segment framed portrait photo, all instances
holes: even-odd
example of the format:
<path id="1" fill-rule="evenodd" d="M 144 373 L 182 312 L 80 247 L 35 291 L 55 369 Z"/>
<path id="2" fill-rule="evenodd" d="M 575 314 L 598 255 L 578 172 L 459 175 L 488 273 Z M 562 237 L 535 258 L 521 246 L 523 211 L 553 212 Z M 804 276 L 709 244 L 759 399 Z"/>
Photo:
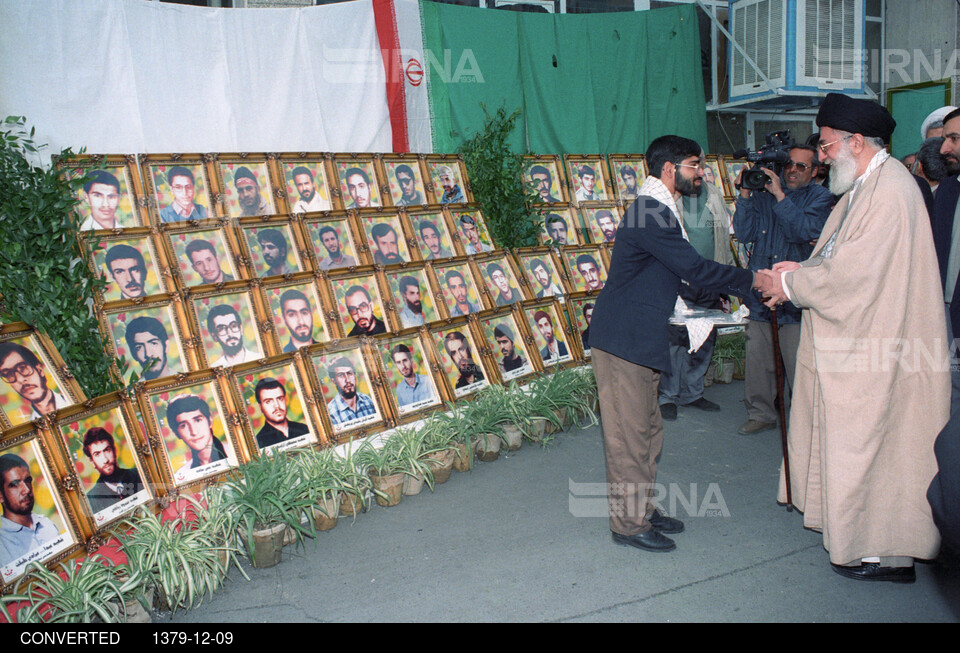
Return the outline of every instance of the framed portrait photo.
<path id="1" fill-rule="evenodd" d="M 440 286 L 446 310 L 449 317 L 465 316 L 483 310 L 485 307 L 481 298 L 481 292 L 469 262 L 462 259 L 452 259 L 451 261 L 433 265 Z"/>
<path id="2" fill-rule="evenodd" d="M 61 494 L 48 452 L 38 432 L 29 424 L 13 431 L 0 447 L 0 460 L 5 471 L 0 472 L 0 490 L 3 496 L 2 513 L 4 520 L 3 536 L 0 540 L 0 577 L 5 590 L 18 578 L 23 575 L 31 563 L 42 564 L 67 555 L 78 542 L 76 534 L 78 530 L 77 524 L 71 522 L 64 498 Z"/>
<path id="3" fill-rule="evenodd" d="M 523 306 L 523 312 L 530 330 L 534 338 L 534 349 L 542 362 L 544 369 L 553 365 L 574 362 L 576 350 L 571 341 L 565 321 L 559 309 L 560 305 L 553 301 L 526 302 Z"/>
<path id="4" fill-rule="evenodd" d="M 312 275 L 306 273 L 285 281 L 269 282 L 261 285 L 261 292 L 269 309 L 276 339 L 274 346 L 280 353 L 292 353 L 303 347 L 329 341 L 331 337 L 327 323 L 320 292 Z"/>
<path id="5" fill-rule="evenodd" d="M 54 158 L 60 173 L 70 179 L 86 177 L 84 184 L 77 192 L 79 203 L 75 208 L 81 219 L 80 231 L 114 230 L 145 226 L 146 220 L 138 203 L 138 197 L 143 193 L 134 161 L 122 156 L 86 156 L 80 155 L 65 159 Z"/>
<path id="6" fill-rule="evenodd" d="M 489 385 L 490 372 L 486 368 L 482 354 L 483 350 L 482 340 L 478 340 L 468 322 L 463 318 L 449 324 L 435 325 L 430 332 L 444 379 L 455 398 L 460 399 L 476 392 Z"/>
<path id="7" fill-rule="evenodd" d="M 92 242 L 97 246 L 90 256 L 91 270 L 101 275 L 107 283 L 102 296 L 104 302 L 139 299 L 152 295 L 173 290 L 166 286 L 165 278 L 161 271 L 162 259 L 149 230 L 145 228 L 126 229 L 119 235 L 105 233 L 99 234 Z"/>
<path id="8" fill-rule="evenodd" d="M 725 194 L 729 197 L 734 197 L 737 193 L 735 182 L 741 171 L 745 168 L 750 169 L 751 163 L 745 160 L 739 160 L 726 157 L 720 157 L 720 166 L 723 172 L 723 178 L 726 183 L 726 189 Z"/>
<path id="9" fill-rule="evenodd" d="M 529 191 L 537 194 L 536 203 L 548 204 L 567 203 L 563 179 L 563 171 L 560 157 L 556 155 L 543 155 L 541 156 L 525 156 L 523 162 L 523 180 Z"/>
<path id="10" fill-rule="evenodd" d="M 146 191 L 153 209 L 153 218 L 156 223 L 169 223 L 195 221 L 216 217 L 216 210 L 213 203 L 214 190 L 202 155 L 141 155 L 140 159 Z"/>
<path id="11" fill-rule="evenodd" d="M 281 155 L 278 159 L 278 165 L 282 175 L 284 192 L 290 214 L 303 214 L 337 209 L 333 200 L 330 181 L 331 177 L 330 159 L 321 155 L 315 155 L 297 158 Z"/>
<path id="12" fill-rule="evenodd" d="M 319 347 L 309 350 L 309 366 L 315 376 L 320 397 L 318 407 L 325 417 L 335 438 L 340 439 L 359 429 L 367 431 L 383 424 L 386 418 L 382 402 L 372 375 L 373 368 L 359 344 L 334 348 Z"/>
<path id="13" fill-rule="evenodd" d="M 467 182 L 466 167 L 461 157 L 454 155 L 427 155 L 425 161 L 432 191 L 435 199 L 433 203 L 446 204 L 453 204 L 464 203 L 473 201 Z"/>
<path id="14" fill-rule="evenodd" d="M 603 288 L 607 277 L 607 265 L 599 246 L 586 246 L 577 248 L 564 248 L 561 252 L 561 256 L 567 271 L 567 277 L 571 292 L 579 292 L 588 291 L 597 292 Z"/>
<path id="15" fill-rule="evenodd" d="M 353 157 L 349 155 L 335 155 L 335 167 L 338 179 L 340 194 L 343 199 L 344 209 L 360 209 L 383 206 L 380 194 L 380 183 L 372 157 Z"/>
<path id="16" fill-rule="evenodd" d="M 140 304 L 126 303 L 105 307 L 100 316 L 102 330 L 107 336 L 108 354 L 113 358 L 120 358 L 128 364 L 123 377 L 125 384 L 130 384 L 135 374 L 142 380 L 153 380 L 186 372 L 191 369 L 191 362 L 184 346 L 190 336 L 190 330 L 182 320 L 170 296 L 157 296 L 156 300 Z"/>
<path id="17" fill-rule="evenodd" d="M 587 202 L 613 200 L 612 193 L 603 158 L 598 155 L 568 155 L 564 157 L 572 197 L 574 202 L 580 204 Z"/>
<path id="18" fill-rule="evenodd" d="M 639 154 L 612 154 L 607 157 L 616 192 L 616 196 L 625 206 L 637 198 L 639 190 L 648 175 L 644 156 Z"/>
<path id="19" fill-rule="evenodd" d="M 421 206 L 429 204 L 421 163 L 419 157 L 403 156 L 405 157 L 386 155 L 381 158 L 386 183 L 389 190 L 389 195 L 392 205 L 398 207 L 404 207 Z"/>
<path id="20" fill-rule="evenodd" d="M 288 356 L 265 363 L 246 364 L 237 368 L 231 378 L 235 399 L 242 408 L 240 412 L 240 423 L 247 439 L 260 451 L 273 450 L 277 451 L 306 446 L 326 441 L 307 405 L 308 388 L 292 359 Z"/>
<path id="21" fill-rule="evenodd" d="M 266 222 L 254 218 L 250 220 L 244 219 L 237 223 L 251 275 L 257 278 L 278 276 L 300 272 L 305 269 L 301 256 L 301 246 L 289 220 L 279 219 Z"/>
<path id="22" fill-rule="evenodd" d="M 421 258 L 426 261 L 442 260 L 457 255 L 444 213 L 438 210 L 427 211 L 407 211 L 406 214 L 417 242 Z"/>
<path id="23" fill-rule="evenodd" d="M 265 350 L 262 340 L 260 325 L 252 291 L 246 282 L 233 282 L 222 289 L 191 293 L 186 304 L 194 330 L 200 336 L 201 346 L 198 350 L 201 367 L 228 367 L 265 358 Z"/>
<path id="24" fill-rule="evenodd" d="M 703 170 L 703 181 L 711 184 L 723 194 L 729 194 L 724 184 L 724 175 L 718 155 L 708 154 L 705 159 Z"/>
<path id="25" fill-rule="evenodd" d="M 551 249 L 544 247 L 536 248 L 523 248 L 516 250 L 516 256 L 527 279 L 527 285 L 533 297 L 544 298 L 564 295 L 565 291 L 563 287 L 561 272 L 562 268 L 558 264 Z"/>
<path id="26" fill-rule="evenodd" d="M 137 453 L 138 447 L 144 443 L 130 404 L 123 400 L 117 392 L 97 399 L 92 407 L 78 405 L 58 413 L 54 428 L 65 448 L 70 463 L 80 482 L 76 491 L 98 530 L 152 499 L 152 478 Z"/>
<path id="27" fill-rule="evenodd" d="M 431 281 L 422 264 L 417 264 L 398 270 L 383 271 L 383 275 L 388 285 L 393 310 L 396 316 L 396 321 L 402 329 L 417 327 L 442 319 L 435 302 L 436 292 Z"/>
<path id="28" fill-rule="evenodd" d="M 32 421 L 52 412 L 86 400 L 81 388 L 67 368 L 53 344 L 49 339 L 24 323 L 13 323 L 0 326 L 0 427 L 5 429 Z"/>
<path id="29" fill-rule="evenodd" d="M 589 333 L 595 301 L 595 296 L 579 294 L 569 296 L 566 305 L 567 309 L 566 313 L 570 321 L 569 325 L 573 331 L 575 339 L 579 334 L 580 349 L 585 359 L 590 359 Z"/>
<path id="30" fill-rule="evenodd" d="M 371 269 L 362 273 L 329 275 L 328 281 L 342 329 L 346 337 L 376 336 L 392 330 L 392 325 L 388 323 L 389 319 L 385 310 L 383 295 L 375 275 Z"/>
<path id="31" fill-rule="evenodd" d="M 400 337 L 379 339 L 376 343 L 381 365 L 381 376 L 384 380 L 386 393 L 392 400 L 401 419 L 408 418 L 443 405 L 443 398 L 437 383 L 432 374 L 432 367 L 427 348 L 419 333 L 412 332 Z"/>
<path id="32" fill-rule="evenodd" d="M 488 252 L 494 249 L 493 242 L 486 227 L 485 221 L 479 209 L 458 207 L 450 210 L 452 221 L 457 231 L 458 241 L 463 255 L 473 255 Z"/>
<path id="33" fill-rule="evenodd" d="M 276 206 L 268 163 L 264 154 L 241 157 L 217 155 L 214 165 L 217 172 L 219 195 L 223 207 L 223 215 L 233 218 L 253 217 L 278 214 Z"/>
<path id="34" fill-rule="evenodd" d="M 512 310 L 502 309 L 491 314 L 485 313 L 478 316 L 478 323 L 487 347 L 496 363 L 499 376 L 502 382 L 518 380 L 533 374 L 537 371 L 530 354 L 526 332 L 519 326 Z"/>
<path id="35" fill-rule="evenodd" d="M 178 278 L 182 287 L 192 287 L 201 285 L 227 283 L 240 278 L 240 273 L 234 257 L 229 233 L 225 222 L 209 220 L 198 226 L 186 224 L 170 225 L 164 230 L 171 272 Z"/>
<path id="36" fill-rule="evenodd" d="M 224 399 L 213 371 L 192 373 L 186 380 L 173 382 L 150 382 L 139 391 L 138 400 L 148 433 L 159 443 L 158 462 L 174 486 L 178 488 L 228 471 L 239 464 L 235 447 L 230 438 Z"/>
<path id="37" fill-rule="evenodd" d="M 362 212 L 357 216 L 375 265 L 388 266 L 411 261 L 411 257 L 404 231 L 398 214 Z"/>
<path id="38" fill-rule="evenodd" d="M 518 271 L 515 269 L 513 259 L 506 254 L 492 254 L 476 260 L 476 264 L 484 281 L 493 305 L 497 307 L 506 306 L 528 299 L 525 294 L 525 277 L 522 285 L 518 280 Z"/>
<path id="39" fill-rule="evenodd" d="M 581 206 L 580 210 L 584 223 L 587 227 L 591 242 L 599 244 L 606 243 L 612 244 L 615 240 L 616 234 L 621 218 L 621 208 L 614 203 L 605 203 L 598 205 Z"/>
<path id="40" fill-rule="evenodd" d="M 326 217 L 318 218 L 307 217 L 302 222 L 306 235 L 310 242 L 310 249 L 313 253 L 316 269 L 324 271 L 355 267 L 370 263 L 363 256 L 367 250 L 359 236 L 353 220 L 346 212 Z M 359 251 L 362 246 L 364 252 Z"/>
<path id="41" fill-rule="evenodd" d="M 580 221 L 576 209 L 569 205 L 559 205 L 541 209 L 542 229 L 540 236 L 541 243 L 556 247 L 571 245 L 579 245 L 585 242 L 581 235 Z"/>

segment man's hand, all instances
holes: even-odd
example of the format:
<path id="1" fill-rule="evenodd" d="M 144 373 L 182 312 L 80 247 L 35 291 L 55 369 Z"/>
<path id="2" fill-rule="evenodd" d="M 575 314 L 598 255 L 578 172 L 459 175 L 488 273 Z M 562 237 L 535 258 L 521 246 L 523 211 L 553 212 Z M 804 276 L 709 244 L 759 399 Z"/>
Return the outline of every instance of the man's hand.
<path id="1" fill-rule="evenodd" d="M 761 168 L 769 179 L 766 184 L 766 190 L 775 198 L 777 202 L 781 201 L 785 198 L 785 194 L 782 189 L 780 177 L 771 170 L 767 168 Z"/>
<path id="2" fill-rule="evenodd" d="M 767 306 L 772 307 L 787 301 L 787 297 L 782 287 L 780 272 L 772 270 L 761 270 L 756 273 L 754 288 L 760 292 L 764 299 Z"/>

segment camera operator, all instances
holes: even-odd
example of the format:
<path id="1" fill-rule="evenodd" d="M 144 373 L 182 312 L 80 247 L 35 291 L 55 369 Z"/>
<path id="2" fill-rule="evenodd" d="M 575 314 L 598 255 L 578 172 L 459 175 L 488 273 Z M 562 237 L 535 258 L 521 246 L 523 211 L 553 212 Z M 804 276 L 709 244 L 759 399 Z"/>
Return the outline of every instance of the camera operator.
<path id="1" fill-rule="evenodd" d="M 828 189 L 817 183 L 818 161 L 816 150 L 808 145 L 791 145 L 787 151 L 790 161 L 784 163 L 782 178 L 766 167 L 752 169 L 762 171 L 768 178 L 762 190 L 751 190 L 743 185 L 744 168 L 735 180 L 739 193 L 732 225 L 737 239 L 750 249 L 749 269 L 755 271 L 772 268 L 774 264 L 783 261 L 803 261 L 809 257 L 833 206 L 834 199 Z M 771 310 L 764 305 L 760 294 L 755 290 L 744 300 L 750 311 L 746 332 L 745 397 L 749 418 L 739 429 L 739 434 L 750 435 L 777 427 L 777 413 L 774 402 L 776 395 L 776 370 L 770 326 Z M 784 303 L 777 311 L 780 351 L 785 364 L 785 401 L 791 393 L 800 333 L 800 309 L 790 303 Z"/>

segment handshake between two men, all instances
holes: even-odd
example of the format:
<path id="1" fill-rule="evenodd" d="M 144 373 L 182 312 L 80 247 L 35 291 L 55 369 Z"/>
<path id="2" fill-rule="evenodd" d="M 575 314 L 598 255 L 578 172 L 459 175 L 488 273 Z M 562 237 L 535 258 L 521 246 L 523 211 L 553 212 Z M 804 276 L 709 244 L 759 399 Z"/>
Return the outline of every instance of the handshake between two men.
<path id="1" fill-rule="evenodd" d="M 756 272 L 753 287 L 760 292 L 763 297 L 766 306 L 771 307 L 782 304 L 790 299 L 782 284 L 784 272 L 790 272 L 800 268 L 800 263 L 793 261 L 782 261 L 775 264 L 771 270 L 760 270 Z"/>

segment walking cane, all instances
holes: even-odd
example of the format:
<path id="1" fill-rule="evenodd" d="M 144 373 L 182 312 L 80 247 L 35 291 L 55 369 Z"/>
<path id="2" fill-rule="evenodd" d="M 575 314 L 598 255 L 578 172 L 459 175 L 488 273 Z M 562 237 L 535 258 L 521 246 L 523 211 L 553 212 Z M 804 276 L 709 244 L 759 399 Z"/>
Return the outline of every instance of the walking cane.
<path id="1" fill-rule="evenodd" d="M 770 308 L 771 316 L 770 321 L 775 365 L 777 394 L 779 398 L 779 412 L 782 449 L 784 468 L 786 499 L 786 508 L 789 513 L 793 511 L 787 437 L 785 401 L 784 367 L 779 344 L 779 328 L 776 307 Z"/>

